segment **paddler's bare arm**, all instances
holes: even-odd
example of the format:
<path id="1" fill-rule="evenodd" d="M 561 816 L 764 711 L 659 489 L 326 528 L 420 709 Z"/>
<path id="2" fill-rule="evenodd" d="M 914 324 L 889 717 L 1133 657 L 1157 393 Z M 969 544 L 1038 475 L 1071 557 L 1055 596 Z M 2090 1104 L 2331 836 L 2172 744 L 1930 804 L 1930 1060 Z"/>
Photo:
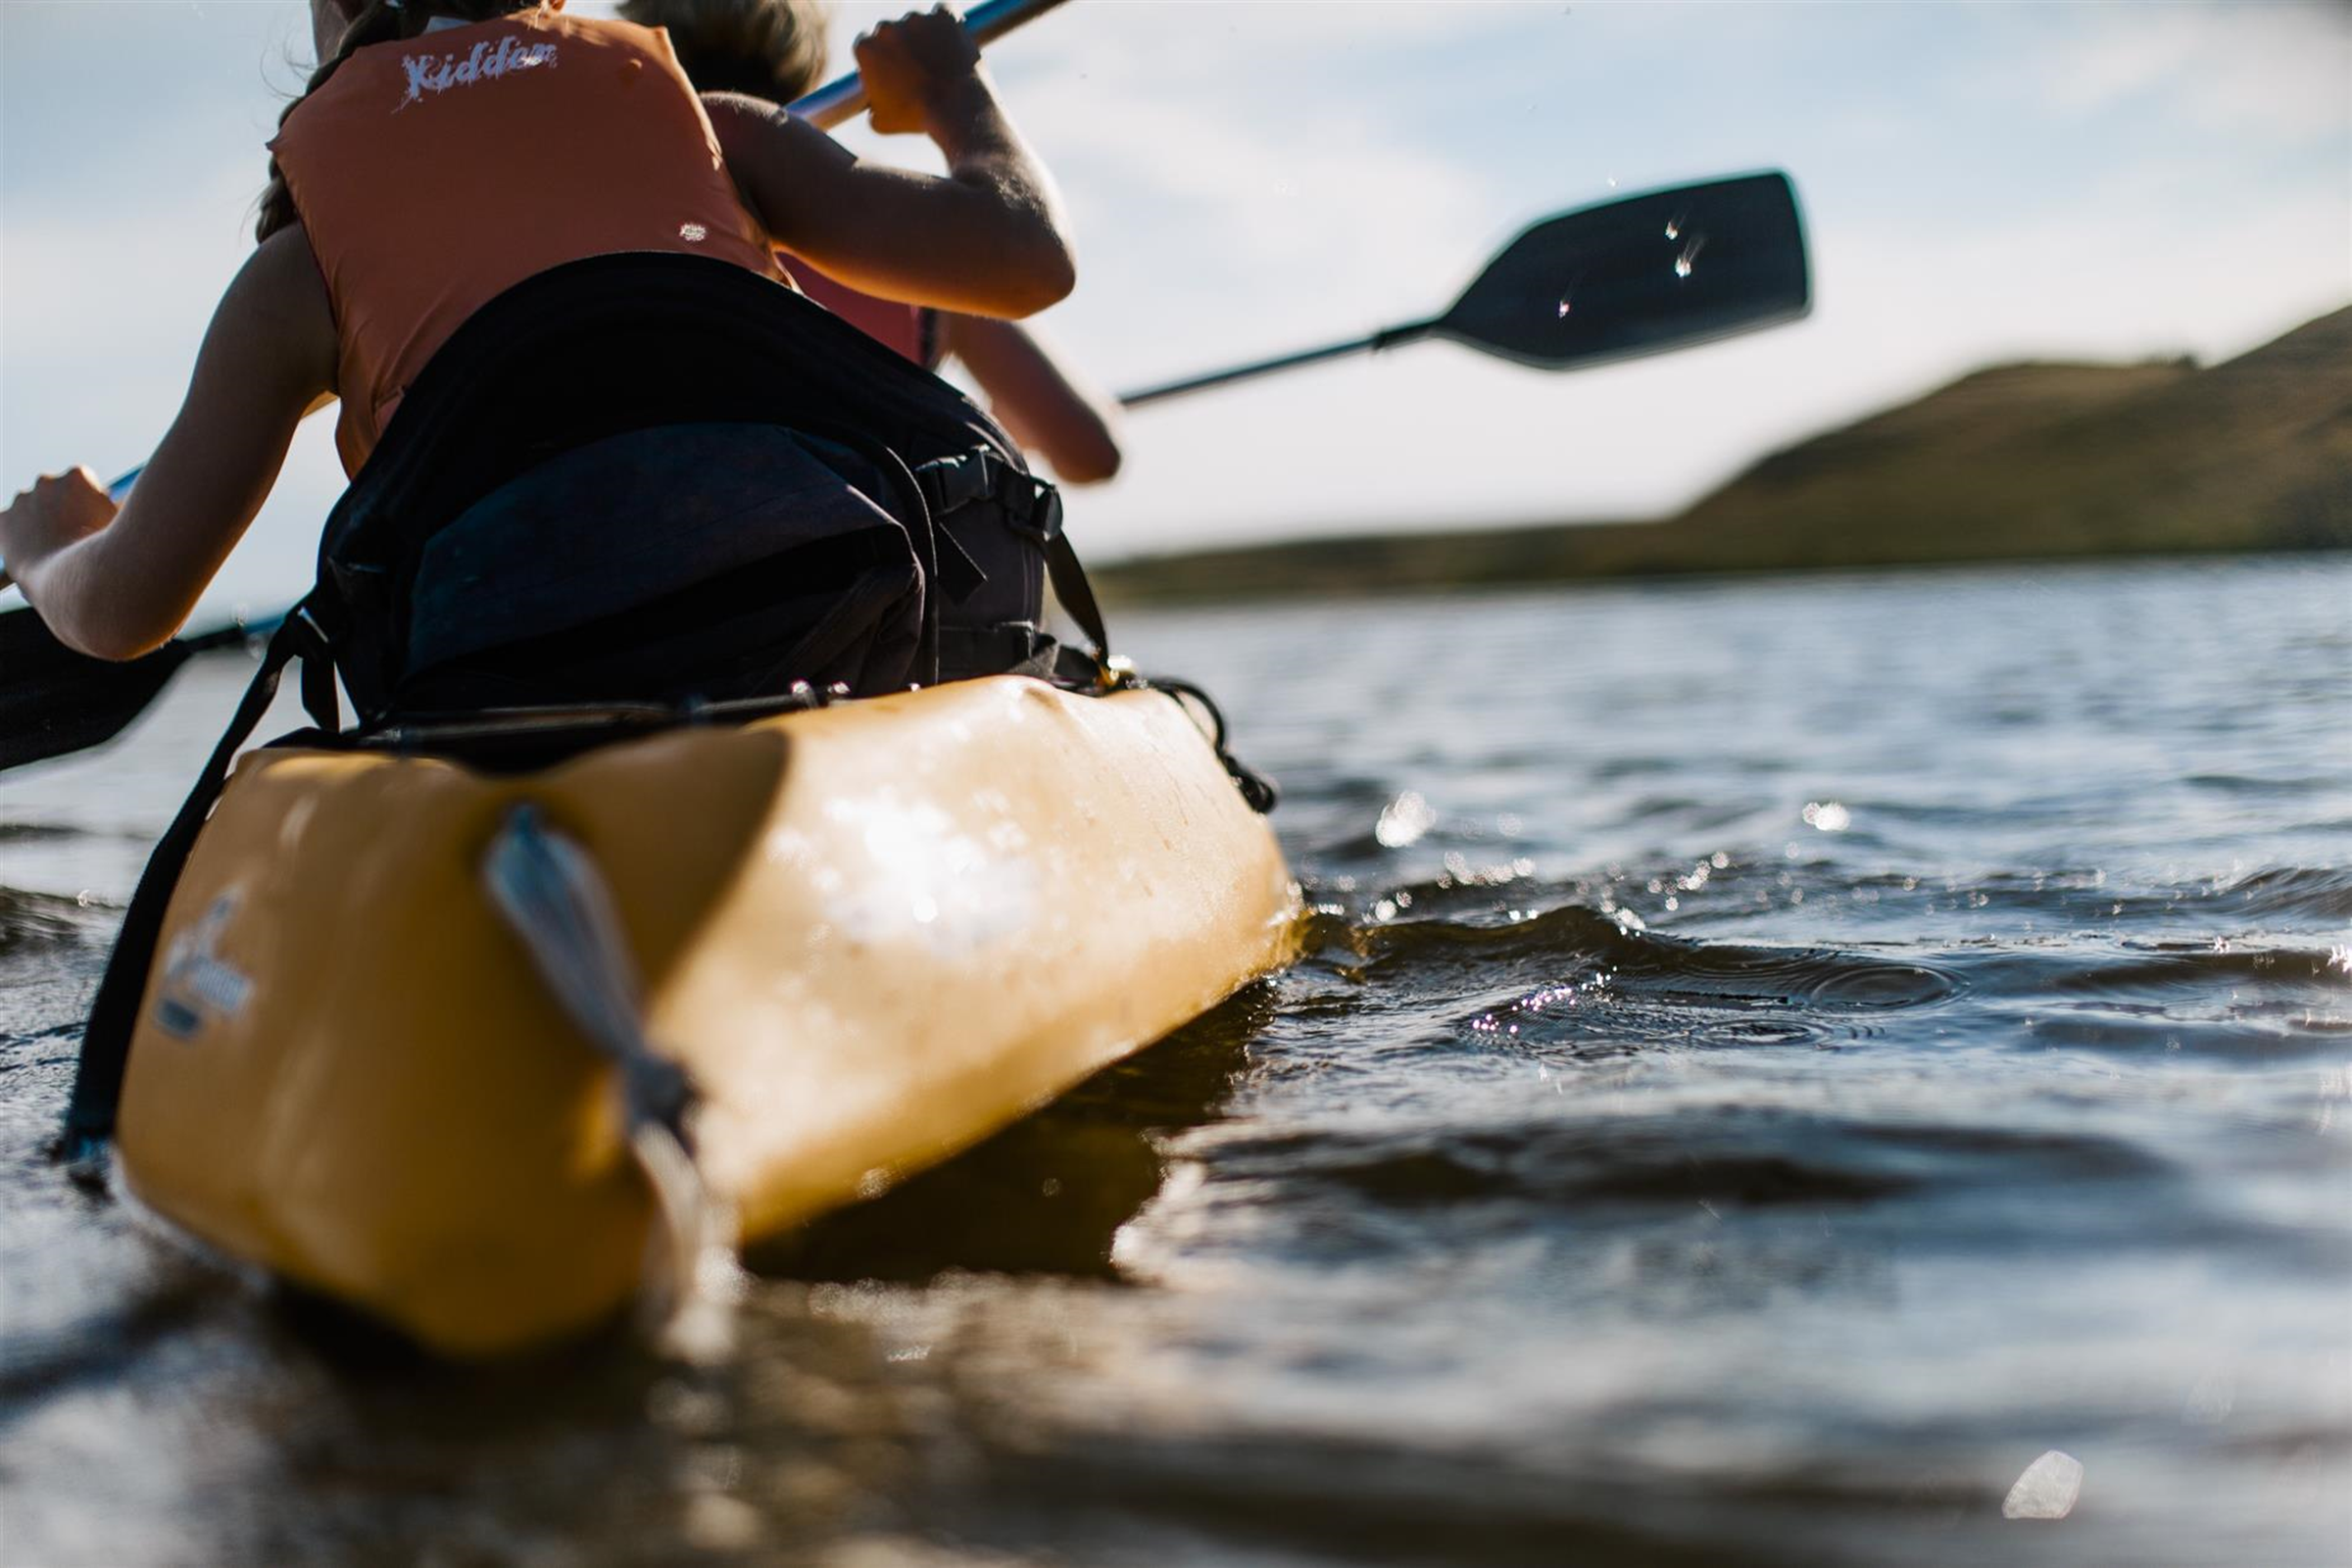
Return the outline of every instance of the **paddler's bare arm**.
<path id="1" fill-rule="evenodd" d="M 946 352 L 964 364 L 988 398 L 991 412 L 1025 450 L 1046 457 L 1058 479 L 1071 484 L 1097 483 L 1113 477 L 1120 467 L 1119 416 L 1115 402 L 1057 357 L 1048 342 L 1027 324 L 952 315 L 944 318 Z"/>
<path id="2" fill-rule="evenodd" d="M 304 412 L 333 393 L 337 349 L 331 309 L 304 231 L 298 226 L 279 231 L 258 248 L 225 293 L 206 335 L 182 408 L 119 513 L 85 469 L 48 478 L 0 514 L 0 554 L 50 630 L 69 646 L 102 659 L 130 659 L 158 647 L 175 633 L 267 497 Z"/>
<path id="3" fill-rule="evenodd" d="M 774 241 L 839 280 L 871 294 L 982 317 L 1026 317 L 1067 296 L 1076 277 L 1053 184 L 998 105 L 976 52 L 954 19 L 941 10 L 886 24 L 858 41 L 858 56 L 877 129 L 888 132 L 922 130 L 942 148 L 951 171 L 945 179 L 862 162 L 823 132 L 760 100 L 717 93 L 705 99 L 730 170 Z"/>

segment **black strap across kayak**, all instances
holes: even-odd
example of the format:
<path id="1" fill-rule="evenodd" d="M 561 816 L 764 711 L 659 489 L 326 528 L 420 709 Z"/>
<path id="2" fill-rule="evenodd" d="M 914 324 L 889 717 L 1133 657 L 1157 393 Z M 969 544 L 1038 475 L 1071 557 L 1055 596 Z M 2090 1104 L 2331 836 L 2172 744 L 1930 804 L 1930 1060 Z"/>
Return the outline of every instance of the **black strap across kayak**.
<path id="1" fill-rule="evenodd" d="M 335 725 L 332 668 L 324 641 L 305 603 L 294 608 L 268 643 L 258 670 L 189 795 L 151 854 L 135 889 L 98 989 L 84 1032 L 75 1081 L 56 1153 L 74 1167 L 94 1174 L 98 1155 L 113 1133 L 132 1036 L 171 899 L 201 831 L 220 794 L 234 758 L 273 704 L 285 665 L 299 657 L 305 662 L 304 698 L 315 721 L 331 730 Z"/>

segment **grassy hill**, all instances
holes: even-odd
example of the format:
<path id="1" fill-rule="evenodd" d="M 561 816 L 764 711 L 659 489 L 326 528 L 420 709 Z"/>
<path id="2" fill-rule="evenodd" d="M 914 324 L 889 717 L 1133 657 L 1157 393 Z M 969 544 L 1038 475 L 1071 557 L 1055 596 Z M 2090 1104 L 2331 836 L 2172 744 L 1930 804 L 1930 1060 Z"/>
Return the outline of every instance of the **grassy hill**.
<path id="1" fill-rule="evenodd" d="M 2344 308 L 2229 363 L 2202 369 L 2185 361 L 2123 365 L 2016 364 L 1979 371 L 1916 400 L 1769 455 L 1679 515 L 1666 519 L 1325 539 L 1138 560 L 1099 570 L 1105 593 L 1127 601 L 1495 585 L 1615 576 L 2162 554 L 2352 548 L 2352 308 Z"/>

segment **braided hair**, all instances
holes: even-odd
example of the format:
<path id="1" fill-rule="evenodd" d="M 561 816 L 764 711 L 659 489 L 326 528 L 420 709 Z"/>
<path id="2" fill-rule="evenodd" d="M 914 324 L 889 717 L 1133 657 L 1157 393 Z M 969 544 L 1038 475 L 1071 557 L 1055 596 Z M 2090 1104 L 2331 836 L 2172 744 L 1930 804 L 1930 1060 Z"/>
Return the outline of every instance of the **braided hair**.
<path id="1" fill-rule="evenodd" d="M 345 30 L 335 53 L 317 67 L 300 93 L 279 116 L 280 128 L 306 99 L 323 85 L 346 60 L 359 49 L 380 43 L 403 41 L 421 35 L 436 17 L 445 16 L 475 24 L 536 7 L 538 0 L 370 0 Z M 300 220 L 289 188 L 273 155 L 269 164 L 269 180 L 261 199 L 255 238 L 260 242 Z"/>

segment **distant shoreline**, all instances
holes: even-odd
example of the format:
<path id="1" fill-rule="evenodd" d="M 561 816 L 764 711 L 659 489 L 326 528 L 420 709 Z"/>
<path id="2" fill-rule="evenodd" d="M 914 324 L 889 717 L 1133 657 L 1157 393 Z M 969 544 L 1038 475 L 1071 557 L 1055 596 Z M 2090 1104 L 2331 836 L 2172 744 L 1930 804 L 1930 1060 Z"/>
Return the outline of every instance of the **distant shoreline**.
<path id="1" fill-rule="evenodd" d="M 1275 557 L 1286 551 L 1351 542 L 1337 538 L 1167 557 L 1140 558 L 1088 568 L 1090 577 L 1108 609 L 1180 607 L 1221 602 L 1332 601 L 1428 596 L 1498 596 L 1573 587 L 1653 583 L 1689 584 L 1931 571 L 2268 560 L 2306 557 L 2320 563 L 2352 554 L 2352 542 L 2300 546 L 2119 549 L 2061 554 L 2003 555 L 1750 565 L 1687 565 L 1548 574 L 1380 576 L 1323 570 L 1294 578 L 1281 576 Z M 1457 534 L 1397 535 L 1407 539 L 1454 541 Z M 1560 525 L 1537 525 L 1523 531 L 1549 533 Z"/>
<path id="2" fill-rule="evenodd" d="M 2180 359 L 2123 365 L 2017 364 L 1984 369 L 1913 400 L 1770 454 L 1680 514 L 1651 521 L 1559 522 L 1313 538 L 1130 559 L 1096 568 L 1103 595 L 1126 604 L 1356 595 L 1650 578 L 2352 550 L 2352 307 L 2344 308 L 2234 360 L 2206 368 Z"/>

